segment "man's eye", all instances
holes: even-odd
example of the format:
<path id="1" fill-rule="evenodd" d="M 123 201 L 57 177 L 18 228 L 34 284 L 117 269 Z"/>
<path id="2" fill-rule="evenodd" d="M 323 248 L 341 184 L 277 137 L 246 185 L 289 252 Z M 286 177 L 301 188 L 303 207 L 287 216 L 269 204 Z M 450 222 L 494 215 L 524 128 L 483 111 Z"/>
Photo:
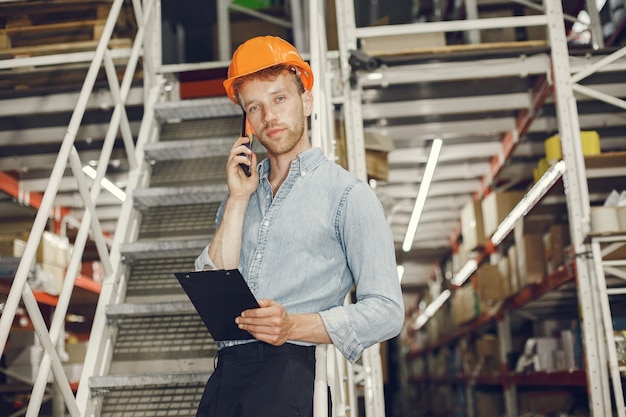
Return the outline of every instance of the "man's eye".
<path id="1" fill-rule="evenodd" d="M 249 113 L 252 112 L 258 111 L 259 107 L 260 106 L 253 106 L 249 108 L 248 111 Z"/>
<path id="2" fill-rule="evenodd" d="M 281 102 L 285 101 L 286 97 L 285 99 L 285 96 L 277 96 L 276 99 L 277 102 Z"/>

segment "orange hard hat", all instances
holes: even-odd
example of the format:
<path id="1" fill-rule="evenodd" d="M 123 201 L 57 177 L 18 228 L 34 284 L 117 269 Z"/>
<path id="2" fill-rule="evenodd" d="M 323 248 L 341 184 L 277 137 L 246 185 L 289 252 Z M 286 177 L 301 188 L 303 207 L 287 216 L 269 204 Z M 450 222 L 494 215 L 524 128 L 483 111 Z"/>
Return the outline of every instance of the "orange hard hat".
<path id="1" fill-rule="evenodd" d="M 229 98 L 234 102 L 239 104 L 236 97 L 233 84 L 236 79 L 279 64 L 283 64 L 296 67 L 300 77 L 306 90 L 311 90 L 314 80 L 312 71 L 310 66 L 304 61 L 299 53 L 293 45 L 279 37 L 271 36 L 259 36 L 250 39 L 239 46 L 235 51 L 228 69 L 228 78 L 223 83 L 224 87 Z"/>

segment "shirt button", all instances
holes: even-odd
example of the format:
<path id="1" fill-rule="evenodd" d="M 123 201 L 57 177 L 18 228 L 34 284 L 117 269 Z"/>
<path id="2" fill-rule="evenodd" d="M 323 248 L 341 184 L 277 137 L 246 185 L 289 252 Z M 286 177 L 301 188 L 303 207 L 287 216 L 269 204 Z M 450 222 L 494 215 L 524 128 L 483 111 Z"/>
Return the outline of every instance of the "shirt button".
<path id="1" fill-rule="evenodd" d="M 260 259 L 262 255 L 259 253 L 257 253 L 256 256 L 257 259 Z"/>
<path id="2" fill-rule="evenodd" d="M 269 225 L 269 221 L 264 221 L 264 226 L 268 227 Z"/>

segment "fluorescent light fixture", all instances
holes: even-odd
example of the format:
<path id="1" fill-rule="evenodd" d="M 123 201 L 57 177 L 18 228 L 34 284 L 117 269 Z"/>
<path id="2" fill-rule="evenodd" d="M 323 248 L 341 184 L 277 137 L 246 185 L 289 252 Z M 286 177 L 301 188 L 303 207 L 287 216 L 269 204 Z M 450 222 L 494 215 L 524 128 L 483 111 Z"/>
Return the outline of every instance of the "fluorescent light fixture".
<path id="1" fill-rule="evenodd" d="M 493 234 L 491 240 L 494 246 L 499 245 L 513 229 L 517 221 L 528 213 L 562 176 L 566 169 L 565 162 L 561 160 L 551 166 L 541 178 L 534 185 L 526 194 L 522 200 L 518 203 L 497 228 Z"/>
<path id="2" fill-rule="evenodd" d="M 417 227 L 423 210 L 427 195 L 441 149 L 442 144 L 442 140 L 438 138 L 434 140 L 432 146 L 418 193 L 408 226 L 402 248 L 404 252 L 408 252 L 411 248 L 414 240 Z"/>
<path id="3" fill-rule="evenodd" d="M 405 269 L 403 265 L 397 265 L 397 270 L 399 282 L 403 281 L 402 280 Z"/>
<path id="4" fill-rule="evenodd" d="M 114 196 L 123 202 L 126 198 L 126 193 L 106 178 L 102 178 L 101 183 L 102 187 L 108 191 Z M 92 180 L 96 178 L 96 170 L 90 166 L 84 166 L 82 170 L 86 175 L 92 179 Z"/>
<path id="5" fill-rule="evenodd" d="M 462 266 L 456 274 L 451 281 L 452 284 L 458 286 L 462 286 L 465 281 L 476 271 L 478 265 L 476 259 L 470 259 Z"/>
<path id="6" fill-rule="evenodd" d="M 430 304 L 426 308 L 417 318 L 413 326 L 414 330 L 418 330 L 425 325 L 428 320 L 434 316 L 434 315 L 443 305 L 451 296 L 451 292 L 447 289 L 446 289 Z"/>

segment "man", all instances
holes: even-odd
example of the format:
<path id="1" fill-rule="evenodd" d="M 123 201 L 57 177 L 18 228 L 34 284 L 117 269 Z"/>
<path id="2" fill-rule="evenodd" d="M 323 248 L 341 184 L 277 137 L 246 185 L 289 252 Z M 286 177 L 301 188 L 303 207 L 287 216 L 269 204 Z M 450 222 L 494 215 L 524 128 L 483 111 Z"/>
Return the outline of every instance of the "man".
<path id="1" fill-rule="evenodd" d="M 230 151 L 226 167 L 229 195 L 218 210 L 216 235 L 196 261 L 196 269 L 240 269 L 261 308 L 243 311 L 235 322 L 253 336 L 253 341 L 220 341 L 217 366 L 207 385 L 198 410 L 198 416 L 225 417 L 235 416 L 274 417 L 312 416 L 315 345 L 333 343 L 353 363 L 367 347 L 397 335 L 403 323 L 404 311 L 396 267 L 393 240 L 380 203 L 368 185 L 326 158 L 320 149 L 310 147 L 307 117 L 311 115 L 313 75 L 310 68 L 291 44 L 277 37 L 266 36 L 249 39 L 235 51 L 224 86 L 229 97 L 246 112 L 250 127 L 269 156 L 257 165 L 256 155 L 247 147 L 248 137 L 238 137 Z M 357 303 L 345 305 L 344 299 L 354 285 Z M 250 167 L 250 176 L 246 175 L 240 164 Z"/>

